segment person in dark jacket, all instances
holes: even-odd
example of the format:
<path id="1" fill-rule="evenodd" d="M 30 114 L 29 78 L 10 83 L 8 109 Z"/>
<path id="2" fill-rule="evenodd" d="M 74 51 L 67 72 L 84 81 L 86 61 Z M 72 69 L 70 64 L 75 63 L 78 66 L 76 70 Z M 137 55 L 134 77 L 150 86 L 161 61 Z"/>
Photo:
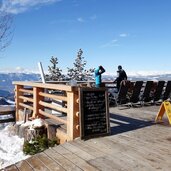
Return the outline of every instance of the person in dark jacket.
<path id="1" fill-rule="evenodd" d="M 127 75 L 125 71 L 123 70 L 121 64 L 120 66 L 119 64 L 117 73 L 118 77 L 115 79 L 114 83 L 118 84 L 116 85 L 117 87 L 117 91 L 119 91 L 121 82 L 123 80 L 127 80 Z"/>

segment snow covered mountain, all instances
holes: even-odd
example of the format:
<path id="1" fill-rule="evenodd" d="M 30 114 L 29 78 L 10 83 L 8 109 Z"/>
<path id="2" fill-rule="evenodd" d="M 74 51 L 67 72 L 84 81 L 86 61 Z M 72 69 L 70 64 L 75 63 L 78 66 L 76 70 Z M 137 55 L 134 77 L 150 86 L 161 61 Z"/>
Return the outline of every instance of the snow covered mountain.
<path id="1" fill-rule="evenodd" d="M 156 81 L 160 80 L 164 80 L 166 81 L 171 80 L 171 74 L 170 74 L 165 73 L 167 74 L 162 73 L 164 74 L 154 73 L 153 74 L 151 73 L 147 74 L 146 72 L 146 74 L 142 73 L 143 74 L 139 73 L 133 73 L 135 74 L 130 73 L 127 73 L 128 77 L 128 80 L 136 81 L 140 80 L 144 81 L 151 80 Z M 104 74 L 102 77 L 103 81 L 114 81 L 116 77 L 116 75 L 108 74 Z"/>
<path id="2" fill-rule="evenodd" d="M 25 74 L 27 73 L 0 73 L 0 97 L 5 97 L 9 99 L 11 99 L 14 95 L 14 85 L 11 83 L 14 81 L 39 81 L 40 79 L 40 74 L 29 73 Z"/>
<path id="3" fill-rule="evenodd" d="M 15 81 L 40 81 L 40 74 L 34 73 L 0 73 L 0 97 L 5 97 L 8 99 L 12 99 L 13 101 L 14 95 L 14 85 L 12 85 L 12 82 Z M 146 81 L 149 80 L 155 80 L 153 81 L 163 80 L 168 81 L 166 80 L 171 80 L 171 73 L 164 73 L 152 72 L 148 73 L 143 72 L 131 73 L 128 72 L 128 79 L 133 81 L 140 80 Z M 116 77 L 116 75 L 108 73 L 102 75 L 103 82 L 104 81 L 114 81 Z"/>

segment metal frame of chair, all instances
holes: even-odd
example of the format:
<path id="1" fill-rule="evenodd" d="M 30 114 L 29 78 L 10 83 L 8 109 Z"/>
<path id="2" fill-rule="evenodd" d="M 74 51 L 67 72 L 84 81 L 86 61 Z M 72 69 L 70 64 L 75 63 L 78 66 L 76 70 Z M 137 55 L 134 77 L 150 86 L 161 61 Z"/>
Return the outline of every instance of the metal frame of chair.
<path id="1" fill-rule="evenodd" d="M 152 97 L 151 96 L 151 92 L 153 85 L 154 82 L 152 81 L 147 81 L 145 84 L 145 86 L 143 92 L 141 96 L 141 104 L 143 105 L 147 104 L 151 104 Z"/>
<path id="2" fill-rule="evenodd" d="M 133 105 L 131 106 L 140 105 L 141 107 L 140 95 L 143 84 L 143 81 L 136 81 L 133 87 L 132 94 L 131 92 L 130 99 L 130 103 Z"/>

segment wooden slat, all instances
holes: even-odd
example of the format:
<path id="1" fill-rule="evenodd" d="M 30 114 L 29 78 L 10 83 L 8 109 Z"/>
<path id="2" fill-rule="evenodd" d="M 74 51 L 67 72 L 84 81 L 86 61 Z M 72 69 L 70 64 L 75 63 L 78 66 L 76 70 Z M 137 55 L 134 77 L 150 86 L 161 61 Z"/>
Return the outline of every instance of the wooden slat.
<path id="1" fill-rule="evenodd" d="M 85 143 L 83 142 L 85 141 L 76 140 L 78 141 L 70 142 L 73 146 L 77 146 L 75 147 L 80 148 L 76 151 L 77 154 L 81 150 L 82 150 L 93 156 L 94 156 L 95 159 L 92 159 L 87 162 L 91 163 L 94 166 L 98 168 L 100 170 L 129 170 L 129 166 L 123 166 L 123 163 L 121 162 L 116 158 L 111 158 L 108 156 L 107 156 L 97 148 L 92 147 Z M 94 145 L 96 145 L 96 141 L 94 141 Z M 79 153 L 78 155 L 81 157 L 81 156 Z M 72 148 L 76 150 L 76 148 Z M 71 151 L 75 152 L 73 150 Z"/>
<path id="2" fill-rule="evenodd" d="M 77 89 L 78 88 L 67 85 L 52 84 L 47 83 L 43 83 L 29 82 L 15 81 L 14 80 L 13 84 L 18 85 L 28 86 L 35 87 L 43 88 L 47 89 L 51 89 L 65 91 L 72 91 Z"/>
<path id="3" fill-rule="evenodd" d="M 56 150 L 55 151 L 62 155 L 69 160 L 72 161 L 72 162 L 83 170 L 91 171 L 95 171 L 99 170 L 95 167 L 94 167 L 83 159 L 79 157 L 70 151 L 65 148 L 61 146 L 58 146 L 52 149 Z"/>
<path id="4" fill-rule="evenodd" d="M 43 110 L 40 109 L 39 112 L 40 114 L 52 119 L 53 119 L 58 122 L 60 122 L 67 125 L 67 120 L 61 119 L 61 118 L 56 116 L 43 111 Z"/>
<path id="5" fill-rule="evenodd" d="M 3 171 L 19 171 L 17 167 L 14 165 L 7 167 L 4 169 L 1 170 Z"/>
<path id="6" fill-rule="evenodd" d="M 49 171 L 49 170 L 43 162 L 37 157 L 35 156 L 33 156 L 27 159 L 26 160 L 31 167 L 34 169 L 32 170 L 36 170 L 39 171 L 37 170 L 42 171 Z"/>
<path id="7" fill-rule="evenodd" d="M 33 94 L 33 90 L 21 88 L 19 90 L 20 92 Z"/>
<path id="8" fill-rule="evenodd" d="M 33 107 L 29 105 L 23 103 L 19 103 L 19 105 L 25 108 L 27 108 L 31 110 L 33 110 Z"/>
<path id="9" fill-rule="evenodd" d="M 116 171 L 120 170 L 131 171 L 138 170 L 142 171 L 151 170 L 149 171 L 164 170 L 169 171 L 171 167 L 171 129 L 170 125 L 166 122 L 161 125 L 157 124 L 146 125 L 145 123 L 148 121 L 153 121 L 155 118 L 155 112 L 158 111 L 159 106 L 151 106 L 147 107 L 135 108 L 120 110 L 117 108 L 110 108 L 111 118 L 111 125 L 112 133 L 110 136 L 95 138 L 84 141 L 77 139 L 49 149 L 44 151 L 44 152 L 32 157 L 28 160 L 25 161 L 34 171 L 43 169 L 46 170 L 60 169 L 77 171 L 78 170 L 85 170 L 89 171 L 93 170 Z M 122 132 L 117 132 L 119 128 Z M 11 169 L 15 167 L 14 164 L 11 168 Z M 18 167 L 19 170 L 23 170 L 21 169 Z M 18 165 L 16 163 L 16 168 Z"/>
<path id="10" fill-rule="evenodd" d="M 74 146 L 73 144 L 69 143 L 66 143 L 62 144 L 63 147 L 73 153 L 81 158 L 86 161 L 88 161 L 96 158 L 95 157 L 95 156 L 92 155 L 87 152 L 86 152 L 78 147 L 79 146 Z"/>
<path id="11" fill-rule="evenodd" d="M 149 152 L 152 150 L 154 154 L 154 152 L 161 155 L 165 155 L 166 159 L 164 160 L 169 161 L 171 160 L 169 158 L 170 154 L 165 152 L 171 148 L 171 145 L 169 141 L 168 140 L 170 137 L 169 132 L 168 134 L 164 136 L 160 131 L 158 132 L 160 133 L 156 134 L 155 130 L 153 131 L 150 129 L 144 128 L 141 132 L 141 129 L 136 131 L 136 135 L 134 132 L 128 133 L 126 135 L 118 137 L 119 141 L 121 139 L 125 139 L 122 141 L 127 141 L 131 142 L 136 141 L 135 144 L 141 148 L 143 147 L 140 147 L 145 145 L 146 150 L 142 150 L 145 151 L 147 150 Z M 145 134 L 146 134 L 146 136 L 142 136 Z M 113 137 L 111 140 L 113 141 Z M 161 141 L 160 142 L 160 143 L 157 142 Z"/>
<path id="12" fill-rule="evenodd" d="M 45 97 L 50 98 L 56 100 L 58 100 L 67 101 L 67 97 L 66 96 L 62 96 L 50 94 L 41 92 L 40 91 L 39 95 Z"/>
<path id="13" fill-rule="evenodd" d="M 129 148 L 129 153 L 132 153 L 133 156 L 137 158 L 138 158 L 145 163 L 147 163 L 157 170 L 157 168 L 162 167 L 168 168 L 165 170 L 169 170 L 170 166 L 171 167 L 170 158 L 168 155 L 167 156 L 163 150 L 164 154 L 162 155 L 161 156 L 161 152 L 157 149 L 162 149 L 159 147 L 160 148 L 156 148 L 156 145 L 153 143 L 148 143 L 150 147 L 151 146 L 152 147 L 148 148 L 143 144 L 146 144 L 146 142 L 143 141 L 145 140 L 139 139 L 140 140 L 134 139 L 133 138 L 133 137 L 126 136 L 122 136 L 118 135 L 116 139 L 117 140 L 113 139 L 112 140 L 115 144 L 116 142 L 122 146 L 127 146 L 128 150 Z M 163 155 L 166 157 L 164 159 Z M 163 164 L 163 160 L 165 161 Z M 156 162 L 152 161 L 155 160 Z M 155 150 L 154 148 L 155 146 Z M 140 158 L 141 156 L 141 160 Z"/>
<path id="14" fill-rule="evenodd" d="M 64 171 L 66 170 L 62 168 L 59 164 L 55 162 L 49 157 L 44 153 L 40 153 L 36 155 L 46 166 L 49 170 L 54 171 Z"/>
<path id="15" fill-rule="evenodd" d="M 55 105 L 41 101 L 39 101 L 39 104 L 45 107 L 53 109 L 58 111 L 61 112 L 67 113 L 67 108 L 59 107 Z"/>
<path id="16" fill-rule="evenodd" d="M 117 148 L 120 152 L 122 148 L 124 151 L 120 153 L 126 154 L 124 155 L 128 156 L 132 156 L 131 157 L 134 161 L 138 163 L 139 167 L 139 169 L 154 170 L 154 171 L 159 167 L 156 165 L 151 164 L 154 162 L 152 162 L 147 159 L 148 155 L 147 154 L 144 156 L 140 153 L 138 152 L 141 150 L 136 150 L 130 147 L 129 147 L 125 144 L 120 143 L 116 143 L 106 138 L 104 142 L 110 144 L 108 145 L 112 148 Z"/>
<path id="17" fill-rule="evenodd" d="M 30 102 L 33 102 L 33 98 L 31 98 L 23 96 L 19 96 L 19 98 Z"/>
<path id="18" fill-rule="evenodd" d="M 32 167 L 25 161 L 23 159 L 23 161 L 16 163 L 16 167 L 21 171 L 33 171 Z"/>
<path id="19" fill-rule="evenodd" d="M 56 162 L 60 165 L 66 170 L 77 171 L 82 171 L 82 169 L 77 166 L 69 160 L 62 155 L 52 149 L 49 149 L 45 151 L 46 154 Z"/>
<path id="20" fill-rule="evenodd" d="M 110 156 L 108 159 L 114 162 L 122 168 L 122 170 L 133 170 L 130 168 L 136 168 L 138 170 L 154 170 L 153 168 L 148 165 L 149 166 L 144 166 L 143 163 L 133 156 L 129 154 L 126 153 L 128 149 L 127 148 L 126 146 L 121 148 L 120 146 L 119 148 L 119 144 L 116 144 L 109 141 L 106 141 L 105 138 L 101 138 L 103 139 L 96 139 L 84 142 L 87 144 L 99 150 L 105 154 L 105 155 Z M 97 161 L 92 163 L 94 165 L 98 166 L 98 162 L 100 162 L 98 159 Z"/>
<path id="21" fill-rule="evenodd" d="M 93 148 L 90 146 L 84 143 L 84 141 L 78 140 L 74 141 L 71 141 L 70 143 L 75 146 L 79 148 L 92 155 L 93 156 L 97 157 L 101 157 L 104 156 L 104 153 L 94 148 Z"/>

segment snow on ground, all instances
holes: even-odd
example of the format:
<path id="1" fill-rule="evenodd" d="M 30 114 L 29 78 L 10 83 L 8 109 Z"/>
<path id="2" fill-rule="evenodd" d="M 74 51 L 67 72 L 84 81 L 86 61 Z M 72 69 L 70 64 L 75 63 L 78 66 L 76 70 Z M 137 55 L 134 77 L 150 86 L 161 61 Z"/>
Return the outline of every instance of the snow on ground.
<path id="1" fill-rule="evenodd" d="M 17 162 L 25 159 L 31 156 L 28 155 L 23 154 L 23 150 L 24 138 L 20 138 L 16 135 L 15 134 L 15 126 L 14 128 L 13 124 L 4 124 L 4 126 L 3 130 L 1 125 L 0 130 L 0 169 L 8 166 Z M 45 124 L 44 123 L 42 119 L 36 119 L 33 121 L 29 121 L 25 123 L 21 122 L 17 122 L 16 124 L 18 124 L 22 126 L 29 126 L 30 128 L 30 129 L 34 127 L 40 127 Z"/>
<path id="2" fill-rule="evenodd" d="M 13 125 L 9 125 L 4 128 L 5 129 L 0 130 L 0 169 L 8 166 L 17 162 L 25 159 L 29 157 L 28 155 L 26 156 L 23 152 L 23 150 L 24 138 L 20 138 L 16 135 L 15 134 Z"/>

